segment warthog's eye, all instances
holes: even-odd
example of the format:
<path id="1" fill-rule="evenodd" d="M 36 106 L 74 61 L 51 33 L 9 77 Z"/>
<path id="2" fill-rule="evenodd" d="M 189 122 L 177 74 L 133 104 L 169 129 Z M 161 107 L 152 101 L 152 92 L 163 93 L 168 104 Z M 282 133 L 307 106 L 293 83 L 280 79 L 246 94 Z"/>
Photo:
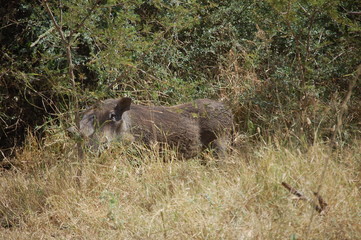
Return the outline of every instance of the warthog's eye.
<path id="1" fill-rule="evenodd" d="M 113 112 L 109 114 L 109 119 L 113 121 L 116 121 L 116 114 Z"/>

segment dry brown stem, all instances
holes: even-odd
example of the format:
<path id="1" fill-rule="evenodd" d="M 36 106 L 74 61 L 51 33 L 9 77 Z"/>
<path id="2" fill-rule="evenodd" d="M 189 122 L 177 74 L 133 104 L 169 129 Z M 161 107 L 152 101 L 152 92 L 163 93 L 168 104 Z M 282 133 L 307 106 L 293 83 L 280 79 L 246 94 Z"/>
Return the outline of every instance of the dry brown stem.
<path id="1" fill-rule="evenodd" d="M 314 192 L 314 194 L 317 198 L 321 209 L 324 210 L 328 205 L 324 200 L 319 194 L 318 192 Z"/>
<path id="2" fill-rule="evenodd" d="M 298 197 L 301 200 L 307 201 L 318 213 L 322 213 L 325 209 L 327 205 L 327 204 L 323 199 L 318 193 L 314 192 L 314 194 L 317 198 L 320 205 L 319 205 L 314 201 L 311 199 L 307 197 L 299 191 L 288 184 L 284 182 L 282 182 L 282 186 L 283 186 L 291 193 Z"/>
<path id="3" fill-rule="evenodd" d="M 341 104 L 339 111 L 337 113 L 336 119 L 336 123 L 333 134 L 332 133 L 331 143 L 333 147 L 337 147 L 338 145 L 338 143 L 336 139 L 338 134 L 339 135 L 340 135 L 343 123 L 343 116 L 347 110 L 347 105 L 351 97 L 353 88 L 356 86 L 356 83 L 359 78 L 361 74 L 361 66 L 360 64 L 357 68 L 355 77 L 351 79 L 350 83 L 349 81 L 348 91 L 344 99 Z"/>

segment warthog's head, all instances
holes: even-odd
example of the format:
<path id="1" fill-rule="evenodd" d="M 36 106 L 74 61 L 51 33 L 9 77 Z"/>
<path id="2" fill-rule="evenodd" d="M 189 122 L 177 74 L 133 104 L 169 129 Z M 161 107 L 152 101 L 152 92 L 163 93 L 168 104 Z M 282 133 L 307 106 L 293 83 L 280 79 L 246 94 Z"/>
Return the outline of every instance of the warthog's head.
<path id="1" fill-rule="evenodd" d="M 79 127 L 78 131 L 75 126 L 68 129 L 69 132 L 79 135 L 88 142 L 89 146 L 94 148 L 98 148 L 99 144 L 109 142 L 117 138 L 122 137 L 127 130 L 128 126 L 127 117 L 124 113 L 130 109 L 131 102 L 130 98 L 124 97 L 126 98 L 114 99 L 108 99 L 96 104 L 89 109 L 84 112 L 82 117 L 79 123 Z"/>

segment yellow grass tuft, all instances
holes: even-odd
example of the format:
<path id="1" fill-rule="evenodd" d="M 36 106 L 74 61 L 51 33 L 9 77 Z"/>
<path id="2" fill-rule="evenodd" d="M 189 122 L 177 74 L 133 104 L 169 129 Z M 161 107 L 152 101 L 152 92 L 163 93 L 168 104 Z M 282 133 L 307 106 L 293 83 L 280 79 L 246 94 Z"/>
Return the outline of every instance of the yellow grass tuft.
<path id="1" fill-rule="evenodd" d="M 156 150 L 150 150 L 137 145 L 129 146 L 115 146 L 98 155 L 88 154 L 82 162 L 77 161 L 73 147 L 73 142 L 63 136 L 48 139 L 43 147 L 38 146 L 33 138 L 12 163 L 14 169 L 0 173 L 0 239 L 307 239 L 361 239 L 361 209 L 360 142 L 334 153 L 329 147 L 321 143 L 313 146 L 304 151 L 266 144 L 248 149 L 247 160 L 243 153 L 235 151 L 220 162 L 209 155 L 185 161 L 176 160 L 176 154 L 170 150 L 160 155 Z M 324 214 L 317 214 L 309 203 L 300 200 L 282 187 L 281 182 L 287 182 L 308 197 L 313 198 L 313 191 L 320 189 L 320 194 L 329 205 Z M 76 180 L 78 167 L 83 169 L 79 186 Z M 324 176 L 321 174 L 326 167 Z"/>

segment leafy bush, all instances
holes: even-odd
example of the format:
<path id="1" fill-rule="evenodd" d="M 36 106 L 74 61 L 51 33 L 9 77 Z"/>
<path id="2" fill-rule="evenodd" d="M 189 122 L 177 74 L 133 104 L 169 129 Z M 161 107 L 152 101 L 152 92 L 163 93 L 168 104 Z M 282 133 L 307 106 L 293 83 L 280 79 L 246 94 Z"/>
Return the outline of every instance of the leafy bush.
<path id="1" fill-rule="evenodd" d="M 287 141 L 291 135 L 303 135 L 308 143 L 318 136 L 329 137 L 343 98 L 357 66 L 360 62 L 361 51 L 360 34 L 361 30 L 360 19 L 361 3 L 350 0 L 315 1 L 311 0 L 296 1 L 274 0 L 257 1 L 253 0 L 239 1 L 234 0 L 144 1 L 133 0 L 73 1 L 48 1 L 56 19 L 61 24 L 66 36 L 75 31 L 71 43 L 76 85 L 72 85 L 67 74 L 68 69 L 65 48 L 43 5 L 31 0 L 7 1 L 1 10 L 1 26 L 0 32 L 1 52 L 0 86 L 1 150 L 21 145 L 28 130 L 40 129 L 46 121 L 60 119 L 70 122 L 70 116 L 75 109 L 74 96 L 80 101 L 82 108 L 98 99 L 128 95 L 140 101 L 151 101 L 156 104 L 173 104 L 200 97 L 220 98 L 232 103 L 240 130 L 252 134 L 260 132 L 267 137 L 276 132 L 284 133 Z M 349 114 L 345 119 L 343 131 L 350 136 L 361 133 L 357 129 L 361 113 L 359 106 L 360 90 L 359 84 L 353 89 Z"/>

